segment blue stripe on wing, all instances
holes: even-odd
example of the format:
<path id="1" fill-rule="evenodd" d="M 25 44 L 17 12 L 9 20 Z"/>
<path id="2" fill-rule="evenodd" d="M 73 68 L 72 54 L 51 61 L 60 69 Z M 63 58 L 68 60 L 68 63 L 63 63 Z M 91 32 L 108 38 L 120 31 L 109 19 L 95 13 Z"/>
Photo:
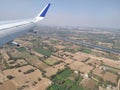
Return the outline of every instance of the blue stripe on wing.
<path id="1" fill-rule="evenodd" d="M 51 4 L 49 3 L 42 13 L 41 12 L 40 17 L 45 17 L 46 14 Z"/>

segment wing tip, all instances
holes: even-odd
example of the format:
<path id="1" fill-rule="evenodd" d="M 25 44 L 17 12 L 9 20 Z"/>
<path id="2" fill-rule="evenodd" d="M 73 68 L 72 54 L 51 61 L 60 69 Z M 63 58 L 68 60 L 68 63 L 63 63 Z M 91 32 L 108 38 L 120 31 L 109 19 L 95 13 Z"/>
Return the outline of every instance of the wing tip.
<path id="1" fill-rule="evenodd" d="M 48 3 L 42 10 L 38 15 L 37 17 L 45 17 L 46 14 L 51 4 L 52 3 Z"/>
<path id="2" fill-rule="evenodd" d="M 40 15 L 39 17 L 45 17 L 46 14 L 51 4 L 49 3 L 43 10 Z"/>

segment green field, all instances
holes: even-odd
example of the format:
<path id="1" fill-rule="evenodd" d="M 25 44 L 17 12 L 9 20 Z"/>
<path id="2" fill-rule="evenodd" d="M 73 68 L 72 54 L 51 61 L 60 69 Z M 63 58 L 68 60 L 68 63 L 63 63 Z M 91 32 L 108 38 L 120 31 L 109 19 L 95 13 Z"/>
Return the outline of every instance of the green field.
<path id="1" fill-rule="evenodd" d="M 46 56 L 48 56 L 52 55 L 52 52 L 46 49 L 38 48 L 36 48 L 35 51 Z"/>
<path id="2" fill-rule="evenodd" d="M 20 52 L 22 52 L 26 51 L 26 48 L 22 47 L 16 49 Z"/>
<path id="3" fill-rule="evenodd" d="M 70 69 L 66 69 L 61 72 L 57 74 L 59 75 L 56 75 L 56 76 L 52 78 L 52 80 L 54 83 L 52 86 L 47 89 L 48 90 L 84 90 L 84 88 L 80 86 L 79 85 L 79 84 L 82 79 L 79 77 L 78 76 L 77 80 L 70 80 L 69 78 L 72 74 L 73 73 Z M 74 76 L 73 75 L 73 77 L 74 77 Z"/>
<path id="4" fill-rule="evenodd" d="M 53 65 L 59 62 L 57 59 L 53 58 L 49 58 L 43 61 L 45 62 L 45 63 L 49 65 Z"/>
<path id="5" fill-rule="evenodd" d="M 89 49 L 83 49 L 82 52 L 90 54 L 91 52 L 91 50 Z"/>

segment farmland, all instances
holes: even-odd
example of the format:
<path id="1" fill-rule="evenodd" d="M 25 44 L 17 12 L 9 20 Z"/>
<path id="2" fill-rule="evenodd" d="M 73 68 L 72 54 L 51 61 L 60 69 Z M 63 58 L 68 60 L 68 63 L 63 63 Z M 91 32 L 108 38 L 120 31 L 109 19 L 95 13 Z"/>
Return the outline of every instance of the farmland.
<path id="1" fill-rule="evenodd" d="M 53 65 L 58 63 L 59 61 L 57 59 L 53 58 L 49 58 L 43 61 L 45 62 L 45 63 L 49 65 Z"/>
<path id="2" fill-rule="evenodd" d="M 48 90 L 84 90 L 84 88 L 80 86 L 79 85 L 80 81 L 82 80 L 80 76 L 79 78 L 79 75 L 76 75 L 71 72 L 74 72 L 69 69 L 66 69 L 64 70 L 54 77 L 53 75 L 53 79 L 54 83 L 50 88 L 49 86 Z M 73 80 L 69 79 L 72 78 L 73 78 Z"/>
<path id="3" fill-rule="evenodd" d="M 17 48 L 17 49 L 19 52 L 23 52 L 27 50 L 23 47 L 19 47 L 21 48 Z"/>
<path id="4" fill-rule="evenodd" d="M 52 55 L 52 52 L 46 49 L 38 48 L 36 48 L 35 51 L 46 56 L 48 56 Z"/>
<path id="5" fill-rule="evenodd" d="M 111 48 L 115 47 L 118 48 L 119 46 L 119 38 L 112 43 L 103 42 L 102 37 L 107 34 L 106 39 L 110 34 L 110 38 L 112 34 L 107 33 L 103 32 L 97 32 L 93 31 L 89 32 L 89 30 L 83 30 L 81 31 L 75 28 L 75 30 L 69 30 L 69 31 L 63 28 L 62 27 L 59 31 L 59 28 L 56 29 L 52 28 L 51 31 L 49 27 L 47 31 L 43 29 L 39 32 L 37 34 L 33 34 L 29 33 L 23 37 L 22 38 L 18 38 L 16 41 L 22 45 L 22 47 L 20 47 L 5 45 L 4 48 L 0 49 L 0 90 L 15 90 L 19 89 L 20 90 L 100 90 L 109 90 L 118 90 L 120 83 L 120 54 L 107 52 L 93 48 L 92 48 L 79 44 L 79 42 L 87 42 L 92 44 L 99 45 Z M 97 38 L 97 41 L 93 40 L 99 33 L 100 35 L 100 42 Z M 66 42 L 67 38 L 70 38 L 70 40 Z M 11 87 L 16 87 L 17 89 L 14 89 Z M 60 36 L 64 36 L 61 39 Z M 114 44 L 118 45 L 114 47 Z M 113 40 L 116 37 L 114 36 Z M 8 89 L 5 88 L 8 87 Z"/>

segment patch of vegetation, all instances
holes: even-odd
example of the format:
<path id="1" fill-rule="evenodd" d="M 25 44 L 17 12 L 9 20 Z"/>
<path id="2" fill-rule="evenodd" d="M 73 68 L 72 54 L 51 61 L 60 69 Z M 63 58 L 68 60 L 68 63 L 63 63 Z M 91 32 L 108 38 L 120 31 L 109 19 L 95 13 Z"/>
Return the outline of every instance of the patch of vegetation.
<path id="1" fill-rule="evenodd" d="M 60 42 L 56 40 L 51 40 L 50 42 L 55 45 Z"/>
<path id="2" fill-rule="evenodd" d="M 45 62 L 45 63 L 49 65 L 54 65 L 59 63 L 60 61 L 57 60 L 53 58 L 49 58 L 43 61 Z"/>
<path id="3" fill-rule="evenodd" d="M 60 79 L 64 78 L 62 79 L 69 77 L 72 73 L 73 72 L 69 69 L 66 69 L 58 73 L 60 75 L 57 75 L 54 79 L 54 80 L 56 79 Z"/>
<path id="4" fill-rule="evenodd" d="M 22 52 L 26 51 L 26 48 L 22 47 L 16 49 L 20 52 Z"/>
<path id="5" fill-rule="evenodd" d="M 25 72 L 24 73 L 24 74 L 28 74 L 34 72 L 34 69 L 30 69 Z"/>
<path id="6" fill-rule="evenodd" d="M 39 76 L 38 79 L 38 81 L 41 81 L 42 80 Z"/>
<path id="7" fill-rule="evenodd" d="M 10 75 L 9 75 L 6 77 L 10 80 L 14 78 L 14 76 Z"/>
<path id="8" fill-rule="evenodd" d="M 46 49 L 38 48 L 36 48 L 35 51 L 46 56 L 51 56 L 52 54 L 52 52 Z"/>
<path id="9" fill-rule="evenodd" d="M 84 48 L 86 49 L 81 50 L 82 52 L 90 54 L 92 52 L 90 51 L 92 50 L 88 49 Z"/>
<path id="10" fill-rule="evenodd" d="M 84 88 L 80 86 L 79 85 L 79 84 L 81 80 L 80 76 L 76 77 L 74 77 L 75 79 L 74 80 L 70 80 L 69 78 L 73 72 L 69 69 L 68 68 L 64 70 L 59 72 L 58 73 L 57 75 L 52 77 L 52 81 L 55 83 L 46 90 L 84 90 Z"/>

